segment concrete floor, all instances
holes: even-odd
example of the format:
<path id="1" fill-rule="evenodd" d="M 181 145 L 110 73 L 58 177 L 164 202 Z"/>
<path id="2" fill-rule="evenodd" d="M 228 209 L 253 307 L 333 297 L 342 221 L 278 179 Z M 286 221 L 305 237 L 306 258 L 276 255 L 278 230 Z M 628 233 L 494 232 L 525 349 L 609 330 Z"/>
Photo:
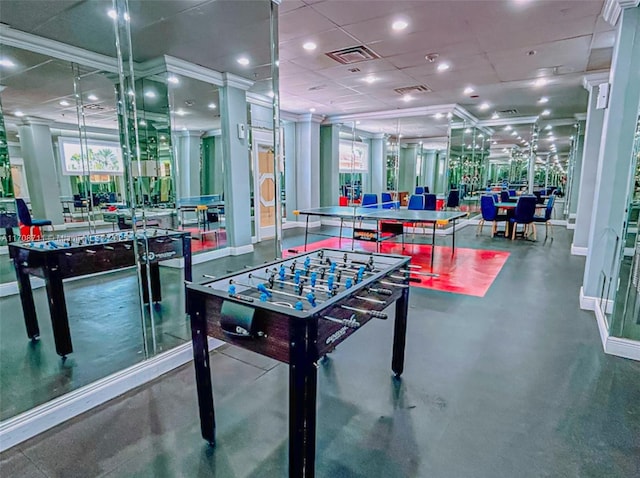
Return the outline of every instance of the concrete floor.
<path id="1" fill-rule="evenodd" d="M 511 251 L 511 255 L 484 299 L 412 287 L 405 374 L 396 382 L 390 372 L 392 321 L 373 321 L 339 347 L 319 369 L 317 472 L 318 477 L 640 477 L 640 363 L 603 355 L 593 314 L 579 310 L 578 295 L 585 258 L 570 256 L 571 233 L 558 227 L 553 242 L 531 242 L 475 237 L 472 227 L 459 233 L 460 246 Z M 284 477 L 287 469 L 287 367 L 231 346 L 212 353 L 212 372 L 218 419 L 217 446 L 210 449 L 200 437 L 193 369 L 191 363 L 0 455 L 0 476 L 41 477 L 93 477 Z M 215 268 L 235 268 L 269 259 L 270 249 L 264 244 L 255 254 L 217 261 Z"/>

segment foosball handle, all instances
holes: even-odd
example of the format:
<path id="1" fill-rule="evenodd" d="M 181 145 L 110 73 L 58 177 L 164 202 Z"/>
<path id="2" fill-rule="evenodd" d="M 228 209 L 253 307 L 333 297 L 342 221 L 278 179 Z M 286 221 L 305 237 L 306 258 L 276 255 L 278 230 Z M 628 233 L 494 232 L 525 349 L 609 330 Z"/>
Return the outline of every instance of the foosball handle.
<path id="1" fill-rule="evenodd" d="M 373 317 L 383 319 L 387 319 L 388 317 L 388 315 L 386 313 L 377 311 L 369 311 L 369 314 Z"/>
<path id="2" fill-rule="evenodd" d="M 381 288 L 369 288 L 369 291 L 372 292 L 377 293 L 381 295 L 385 295 L 389 296 L 393 294 L 393 291 L 389 289 Z"/>

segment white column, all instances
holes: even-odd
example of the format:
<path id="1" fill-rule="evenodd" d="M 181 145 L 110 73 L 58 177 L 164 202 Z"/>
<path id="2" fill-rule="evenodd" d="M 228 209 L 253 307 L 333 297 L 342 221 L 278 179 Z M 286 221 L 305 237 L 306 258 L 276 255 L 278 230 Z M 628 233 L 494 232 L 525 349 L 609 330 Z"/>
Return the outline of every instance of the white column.
<path id="1" fill-rule="evenodd" d="M 608 106 L 604 114 L 604 124 L 598 165 L 589 239 L 589 252 L 586 263 L 582 291 L 584 297 L 599 298 L 601 294 L 603 274 L 609 280 L 616 278 L 619 265 L 614 259 L 620 244 L 627 203 L 627 197 L 631 174 L 631 156 L 640 98 L 640 7 L 622 9 L 617 41 L 614 50 L 611 72 L 611 86 Z M 615 294 L 615 284 L 612 284 L 610 298 Z"/>
<path id="2" fill-rule="evenodd" d="M 320 140 L 320 146 L 321 178 L 315 178 L 321 185 L 321 189 L 320 202 L 322 206 L 330 206 L 338 204 L 340 194 L 339 181 L 339 137 L 340 125 L 334 124 L 321 127 Z M 305 182 L 299 183 L 298 192 L 299 204 L 311 204 L 310 198 L 307 198 L 309 189 L 305 189 Z M 301 180 L 307 181 L 306 174 L 302 176 L 299 170 L 298 176 L 301 176 Z M 299 165 L 303 165 L 304 161 L 299 161 Z M 311 182 L 311 177 L 307 179 Z"/>
<path id="3" fill-rule="evenodd" d="M 200 132 L 182 131 L 177 134 L 177 145 L 176 149 L 179 174 L 178 191 L 178 197 L 182 198 L 200 195 Z"/>
<path id="4" fill-rule="evenodd" d="M 48 121 L 30 119 L 18 126 L 25 173 L 29 191 L 32 211 L 35 218 L 51 220 L 53 224 L 62 224 L 64 221 L 62 213 L 62 206 L 60 200 L 60 192 L 56 178 L 55 160 L 51 133 Z"/>
<path id="5" fill-rule="evenodd" d="M 596 103 L 600 83 L 608 83 L 609 73 L 599 73 L 585 76 L 582 84 L 589 93 L 589 98 L 586 122 L 581 172 L 577 203 L 575 228 L 571 250 L 572 254 L 587 256 L 589 245 L 588 243 L 596 181 L 599 153 L 602 134 L 604 115 L 604 108 L 597 108 Z"/>
<path id="6" fill-rule="evenodd" d="M 225 204 L 225 220 L 228 243 L 234 255 L 253 251 L 251 239 L 250 189 L 249 158 L 246 91 L 253 83 L 225 72 L 224 77 L 225 86 L 219 90 L 220 94 L 222 136 L 223 158 L 225 170 L 224 184 Z"/>
<path id="7" fill-rule="evenodd" d="M 296 193 L 298 208 L 300 209 L 320 207 L 320 192 L 321 188 L 320 169 L 320 123 L 323 117 L 316 115 L 308 114 L 306 115 L 300 115 L 300 119 L 296 124 L 295 146 L 296 152 Z M 334 181 L 337 183 L 337 174 Z"/>
<path id="8" fill-rule="evenodd" d="M 371 144 L 370 153 L 371 157 L 370 170 L 371 185 L 370 190 L 372 193 L 377 194 L 378 200 L 381 200 L 381 193 L 386 190 L 385 180 L 386 164 L 384 152 L 385 152 L 385 135 L 382 133 L 379 134 L 375 134 L 371 140 Z"/>

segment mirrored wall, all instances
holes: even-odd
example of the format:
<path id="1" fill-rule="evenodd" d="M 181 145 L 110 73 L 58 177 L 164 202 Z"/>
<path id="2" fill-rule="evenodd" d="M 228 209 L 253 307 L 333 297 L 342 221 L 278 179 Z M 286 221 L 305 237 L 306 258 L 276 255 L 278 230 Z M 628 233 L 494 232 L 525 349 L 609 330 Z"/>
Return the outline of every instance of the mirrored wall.
<path id="1" fill-rule="evenodd" d="M 250 3 L 210 2 L 190 10 L 165 8 L 159 20 L 157 5 L 141 1 L 81 2 L 66 9 L 53 0 L 41 4 L 60 24 L 80 16 L 86 20 L 82 31 L 50 28 L 33 33 L 18 9 L 3 5 L 3 22 L 9 26 L 0 37 L 0 74 L 2 78 L 0 126 L 0 224 L 14 234 L 13 247 L 0 249 L 0 306 L 3 311 L 3 328 L 0 337 L 0 380 L 3 385 L 0 422 L 64 394 L 190 341 L 190 331 L 184 303 L 184 280 L 192 280 L 191 257 L 227 247 L 230 184 L 236 192 L 257 191 L 250 217 L 260 217 L 253 231 L 274 228 L 274 215 L 269 209 L 285 168 L 280 155 L 280 175 L 275 182 L 273 90 L 271 35 L 273 15 L 278 9 L 267 0 Z M 42 249 L 49 258 L 63 248 L 65 277 L 51 279 L 47 267 L 18 269 L 8 250 L 19 250 L 21 264 L 28 264 L 33 249 Z M 52 222 L 48 225 L 28 226 L 17 210 L 22 199 L 29 218 Z M 231 179 L 231 169 L 240 160 L 248 173 L 242 183 Z M 68 341 L 60 339 L 57 324 L 68 322 Z M 197 31 L 199 48 L 190 43 L 188 32 Z M 37 46 L 55 39 L 47 55 Z M 159 30 L 144 27 L 159 21 L 165 25 Z M 18 282 L 30 290 L 25 296 L 18 293 Z M 222 45 L 213 38 L 214 33 L 230 40 Z M 239 119 L 223 124 L 223 113 Z M 53 305 L 49 282 L 56 283 Z M 221 92 L 227 88 L 227 102 L 224 106 Z M 239 64 L 238 57 L 247 58 L 248 64 Z"/>

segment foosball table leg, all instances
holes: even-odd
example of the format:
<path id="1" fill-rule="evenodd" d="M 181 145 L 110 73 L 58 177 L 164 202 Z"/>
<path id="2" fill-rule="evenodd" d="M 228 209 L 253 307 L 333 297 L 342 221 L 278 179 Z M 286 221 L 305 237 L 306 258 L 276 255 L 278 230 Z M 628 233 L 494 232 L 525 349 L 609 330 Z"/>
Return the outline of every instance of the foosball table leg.
<path id="1" fill-rule="evenodd" d="M 193 348 L 199 411 L 202 437 L 212 446 L 215 444 L 215 418 L 213 392 L 211 378 L 209 353 L 208 349 L 207 326 L 204 310 L 204 304 L 202 299 L 191 301 L 192 307 L 190 311 L 191 319 L 192 342 Z"/>
<path id="2" fill-rule="evenodd" d="M 306 324 L 293 324 L 291 328 L 289 387 L 289 478 L 314 478 L 315 469 L 316 415 L 317 375 L 315 347 L 312 337 L 317 337 L 317 322 Z M 309 328 L 308 335 L 304 331 Z"/>
<path id="3" fill-rule="evenodd" d="M 406 337 L 407 320 L 409 297 L 409 288 L 403 288 L 401 297 L 396 302 L 394 329 L 392 365 L 392 370 L 397 378 L 403 373 L 404 367 L 404 361 Z"/>

